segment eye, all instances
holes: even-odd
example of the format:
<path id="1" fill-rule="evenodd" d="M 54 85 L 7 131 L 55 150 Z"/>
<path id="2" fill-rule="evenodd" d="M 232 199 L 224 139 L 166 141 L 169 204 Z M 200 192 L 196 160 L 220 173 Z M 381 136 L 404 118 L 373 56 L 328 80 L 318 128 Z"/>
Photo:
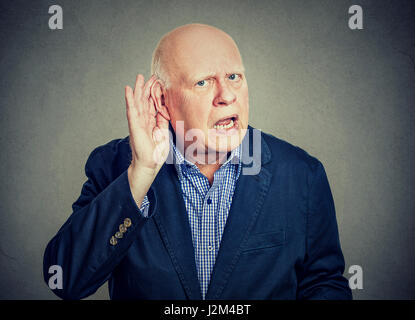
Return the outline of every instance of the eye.
<path id="1" fill-rule="evenodd" d="M 235 80 L 239 80 L 240 79 L 240 75 L 236 74 L 231 74 L 228 78 L 233 81 Z"/>
<path id="2" fill-rule="evenodd" d="M 200 80 L 202 81 L 198 81 L 196 85 L 200 87 L 204 87 L 206 85 L 207 81 L 205 80 Z"/>

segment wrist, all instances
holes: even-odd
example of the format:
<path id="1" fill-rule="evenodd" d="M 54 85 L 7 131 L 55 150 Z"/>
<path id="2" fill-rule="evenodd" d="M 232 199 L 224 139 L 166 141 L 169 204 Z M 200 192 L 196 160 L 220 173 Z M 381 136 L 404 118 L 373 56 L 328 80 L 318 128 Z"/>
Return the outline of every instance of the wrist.
<path id="1" fill-rule="evenodd" d="M 142 178 L 152 178 L 154 179 L 158 172 L 157 168 L 152 168 L 137 164 L 133 161 L 128 168 L 128 175 L 132 177 L 136 177 L 140 176 Z"/>
<path id="2" fill-rule="evenodd" d="M 139 208 L 140 208 L 142 202 L 144 198 L 152 184 L 157 174 L 156 170 L 149 168 L 138 166 L 130 165 L 127 171 L 129 184 L 130 186 L 130 190 L 134 200 Z"/>

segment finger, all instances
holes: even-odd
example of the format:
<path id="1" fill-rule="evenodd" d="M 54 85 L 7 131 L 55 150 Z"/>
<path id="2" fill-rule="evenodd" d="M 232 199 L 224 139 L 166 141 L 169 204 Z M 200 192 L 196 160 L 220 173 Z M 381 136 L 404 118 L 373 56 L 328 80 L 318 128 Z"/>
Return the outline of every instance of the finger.
<path id="1" fill-rule="evenodd" d="M 144 77 L 142 74 L 138 74 L 136 78 L 136 80 L 134 90 L 134 97 L 135 102 L 138 102 L 142 95 L 143 88 L 144 84 Z"/>
<path id="2" fill-rule="evenodd" d="M 136 125 L 135 120 L 134 122 L 134 117 L 137 113 L 135 112 L 137 112 L 134 107 L 134 98 L 132 88 L 126 85 L 125 90 L 126 109 L 129 131 L 131 135 Z"/>
<path id="3" fill-rule="evenodd" d="M 143 96 L 148 99 L 150 95 L 150 89 L 157 78 L 155 75 L 152 75 L 149 80 L 148 80 L 144 86 L 143 91 Z"/>
<path id="4" fill-rule="evenodd" d="M 152 117 L 156 117 L 157 111 L 155 103 L 152 97 L 150 95 L 149 102 L 149 112 Z"/>
<path id="5" fill-rule="evenodd" d="M 125 89 L 125 95 L 126 105 L 127 111 L 130 107 L 131 109 L 134 105 L 134 97 L 132 88 L 128 86 L 126 86 Z"/>

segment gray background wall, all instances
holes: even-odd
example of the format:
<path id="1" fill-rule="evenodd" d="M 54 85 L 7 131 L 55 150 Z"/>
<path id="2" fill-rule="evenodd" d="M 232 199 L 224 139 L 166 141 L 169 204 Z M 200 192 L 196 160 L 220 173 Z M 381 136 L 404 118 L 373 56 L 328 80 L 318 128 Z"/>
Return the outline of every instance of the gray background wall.
<path id="1" fill-rule="evenodd" d="M 328 0 L 302 1 L 129 1 L 89 0 L 17 1 L 1 1 L 0 120 L 0 299 L 55 299 L 42 279 L 42 259 L 45 246 L 71 213 L 71 204 L 78 197 L 85 177 L 82 169 L 92 148 L 128 134 L 123 93 L 124 84 L 132 85 L 138 71 L 149 77 L 151 53 L 160 37 L 172 28 L 191 22 L 212 24 L 228 32 L 237 42 L 245 62 L 250 92 L 251 124 L 303 148 L 323 162 L 330 181 L 336 206 L 342 246 L 346 261 L 346 278 L 349 266 L 357 264 L 363 268 L 364 289 L 352 291 L 356 299 L 415 299 L 414 170 L 414 131 L 415 71 L 414 8 L 413 1 L 332 1 Z M 353 4 L 362 5 L 364 12 L 364 30 L 353 31 L 348 28 L 348 7 Z M 63 7 L 64 30 L 51 31 L 48 27 L 48 7 L 57 3 Z M 104 287 L 90 298 L 108 299 L 108 290 Z"/>

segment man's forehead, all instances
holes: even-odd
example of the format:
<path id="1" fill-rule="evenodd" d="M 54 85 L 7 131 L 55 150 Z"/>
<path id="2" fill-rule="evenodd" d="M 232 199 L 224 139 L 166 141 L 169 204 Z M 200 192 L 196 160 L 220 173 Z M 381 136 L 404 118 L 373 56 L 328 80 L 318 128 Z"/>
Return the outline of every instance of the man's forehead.
<path id="1" fill-rule="evenodd" d="M 196 27 L 182 32 L 178 32 L 168 36 L 165 43 L 168 54 L 166 61 L 170 68 L 175 74 L 180 73 L 191 78 L 196 78 L 200 75 L 212 75 L 221 72 L 243 72 L 243 66 L 239 51 L 235 43 L 231 37 L 222 31 L 203 27 Z"/>
<path id="2" fill-rule="evenodd" d="M 244 69 L 241 58 L 237 50 L 231 50 L 224 48 L 220 48 L 216 49 L 212 48 L 206 48 L 206 50 L 201 48 L 194 50 L 190 50 L 187 52 L 183 52 L 174 58 L 174 69 L 178 72 L 184 75 L 187 79 L 194 80 L 205 77 L 212 76 L 224 73 L 244 73 Z"/>

